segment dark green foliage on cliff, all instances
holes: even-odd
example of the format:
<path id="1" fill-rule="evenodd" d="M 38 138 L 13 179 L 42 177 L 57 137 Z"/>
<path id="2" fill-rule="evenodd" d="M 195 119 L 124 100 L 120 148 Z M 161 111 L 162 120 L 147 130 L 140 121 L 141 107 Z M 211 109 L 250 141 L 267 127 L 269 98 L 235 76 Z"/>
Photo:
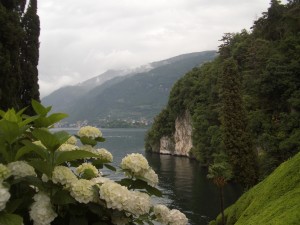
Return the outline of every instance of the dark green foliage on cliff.
<path id="1" fill-rule="evenodd" d="M 37 15 L 37 0 L 31 0 L 27 9 L 25 11 L 26 0 L 9 1 L 5 0 L 1 0 L 0 3 L 0 103 L 1 101 L 0 108 L 4 110 L 13 107 L 17 109 L 30 105 L 31 99 L 39 100 L 39 96 L 37 78 L 37 71 L 39 43 L 39 19 Z"/>
<path id="2" fill-rule="evenodd" d="M 233 171 L 236 178 L 245 186 L 249 185 L 250 186 L 254 185 L 257 181 L 257 164 L 256 155 L 254 151 L 252 141 L 250 135 L 248 134 L 246 116 L 243 105 L 241 90 L 241 78 L 238 69 L 237 62 L 232 58 L 224 60 L 221 73 L 220 82 L 221 109 L 220 113 L 221 117 L 223 146 L 225 152 L 226 152 L 233 167 Z"/>
<path id="3" fill-rule="evenodd" d="M 239 180 L 243 183 L 253 184 L 255 169 L 255 153 L 258 157 L 260 178 L 264 177 L 272 171 L 282 162 L 299 152 L 300 148 L 300 39 L 300 1 L 290 1 L 285 6 L 276 1 L 272 1 L 270 7 L 266 13 L 254 23 L 251 32 L 245 30 L 235 34 L 228 33 L 223 36 L 219 51 L 219 57 L 213 61 L 189 72 L 175 84 L 170 94 L 169 102 L 166 109 L 173 120 L 168 122 L 169 130 L 168 134 L 160 132 L 165 125 L 162 119 L 157 121 L 149 131 L 146 143 L 152 143 L 151 135 L 156 134 L 156 140 L 165 135 L 172 137 L 174 129 L 175 119 L 187 111 L 191 114 L 193 129 L 193 145 L 192 154 L 204 165 L 208 165 L 212 160 L 212 155 L 227 147 L 225 143 L 230 141 L 228 137 L 241 144 L 229 148 L 236 153 L 236 158 L 233 164 L 248 168 Z M 223 108 L 224 100 L 222 91 L 227 84 L 221 74 L 230 68 L 234 69 L 228 74 L 235 73 L 238 80 L 240 97 L 228 96 L 227 104 L 240 104 L 238 108 L 227 109 Z M 236 114 L 237 121 L 232 121 L 226 125 L 224 119 L 226 115 L 226 111 L 232 115 Z M 238 133 L 233 136 L 225 130 L 229 126 Z M 152 148 L 159 147 L 159 142 L 155 142 Z"/>

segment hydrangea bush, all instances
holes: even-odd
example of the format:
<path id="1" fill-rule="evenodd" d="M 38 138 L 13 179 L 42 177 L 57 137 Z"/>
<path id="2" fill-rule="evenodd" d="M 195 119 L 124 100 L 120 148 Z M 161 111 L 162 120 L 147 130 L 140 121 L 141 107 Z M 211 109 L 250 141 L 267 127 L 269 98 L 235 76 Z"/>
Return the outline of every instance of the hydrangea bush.
<path id="1" fill-rule="evenodd" d="M 152 195 L 161 196 L 161 192 L 157 189 L 158 177 L 142 154 L 129 154 L 122 161 L 119 169 L 111 165 L 113 158 L 112 154 L 107 150 L 102 148 L 98 149 L 94 147 L 100 142 L 105 141 L 100 130 L 94 127 L 89 126 L 81 128 L 74 137 L 63 131 L 53 132 L 49 130 L 54 124 L 67 116 L 66 114 L 56 113 L 48 115 L 52 107 L 45 107 L 36 101 L 32 101 L 32 105 L 37 115 L 30 117 L 24 114 L 24 110 L 17 112 L 13 109 L 6 111 L 0 111 L 0 225 L 20 225 L 24 224 L 43 225 L 99 225 L 152 224 L 156 221 L 165 225 L 184 225 L 188 223 L 186 216 L 176 209 L 170 209 L 163 205 L 154 205 L 151 199 Z M 110 173 L 121 172 L 125 175 L 121 180 L 110 179 L 109 175 L 104 177 L 101 171 L 104 166 L 112 172 Z"/>

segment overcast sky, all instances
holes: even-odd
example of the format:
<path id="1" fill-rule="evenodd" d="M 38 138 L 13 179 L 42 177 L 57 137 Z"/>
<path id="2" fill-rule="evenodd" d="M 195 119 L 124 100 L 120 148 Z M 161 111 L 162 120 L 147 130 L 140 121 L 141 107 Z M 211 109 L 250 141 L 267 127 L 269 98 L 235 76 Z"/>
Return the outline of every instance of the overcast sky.
<path id="1" fill-rule="evenodd" d="M 222 35 L 227 32 L 239 32 L 244 28 L 249 30 L 254 20 L 261 16 L 262 12 L 266 11 L 269 6 L 269 0 L 84 0 L 40 0 L 38 11 L 41 23 L 39 74 L 40 93 L 42 97 L 64 85 L 72 85 L 98 75 L 109 69 L 118 69 L 134 67 L 186 53 L 208 50 L 216 50 Z"/>

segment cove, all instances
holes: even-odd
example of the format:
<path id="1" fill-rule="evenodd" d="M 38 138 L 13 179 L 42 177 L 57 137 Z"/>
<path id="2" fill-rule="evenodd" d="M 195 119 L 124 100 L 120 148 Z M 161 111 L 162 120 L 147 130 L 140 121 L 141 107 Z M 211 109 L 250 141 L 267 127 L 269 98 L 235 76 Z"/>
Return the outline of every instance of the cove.
<path id="1" fill-rule="evenodd" d="M 144 144 L 144 137 L 147 129 L 115 129 L 101 129 L 104 138 L 106 138 L 105 142 L 99 144 L 97 147 L 105 148 L 113 154 L 114 160 L 114 166 L 118 167 L 123 157 L 131 153 L 140 153 L 145 155 L 150 165 L 159 176 L 159 188 L 163 193 L 163 198 L 158 198 L 154 199 L 155 202 L 164 204 L 171 208 L 177 209 L 185 213 L 189 220 L 189 225 L 205 225 L 219 214 L 220 210 L 220 203 L 218 190 L 206 177 L 207 172 L 205 168 L 201 167 L 197 161 L 184 157 L 180 157 L 168 155 L 163 155 L 151 153 L 145 153 Z M 232 184 L 227 184 L 224 190 L 225 200 L 225 208 L 235 202 L 242 193 L 242 189 L 238 185 Z M 79 130 L 75 129 L 67 130 L 70 134 L 74 134 Z M 114 178 L 118 178 L 123 174 L 116 174 Z"/>

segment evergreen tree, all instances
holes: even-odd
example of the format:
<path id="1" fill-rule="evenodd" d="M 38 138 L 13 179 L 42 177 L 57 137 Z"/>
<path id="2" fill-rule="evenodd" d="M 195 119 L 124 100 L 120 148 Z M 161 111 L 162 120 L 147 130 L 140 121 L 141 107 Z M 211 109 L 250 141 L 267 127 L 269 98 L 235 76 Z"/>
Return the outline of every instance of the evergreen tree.
<path id="1" fill-rule="evenodd" d="M 37 0 L 30 0 L 28 8 L 22 20 L 22 27 L 25 32 L 21 47 L 21 63 L 22 79 L 22 83 L 20 95 L 21 101 L 21 108 L 25 107 L 30 105 L 32 99 L 39 100 L 38 72 L 37 68 L 38 64 L 39 56 L 39 43 L 40 27 L 40 23 L 39 18 L 37 14 Z M 33 113 L 32 109 L 29 109 L 29 114 Z"/>
<path id="2" fill-rule="evenodd" d="M 39 19 L 37 15 L 37 0 L 31 0 L 26 13 L 25 10 L 26 0 L 18 0 L 12 1 L 4 0 L 0 0 L 0 109 L 6 110 L 12 107 L 19 109 L 30 105 L 31 98 L 39 100 L 38 83 L 37 77 L 38 73 L 37 71 L 39 43 L 38 41 L 40 28 Z"/>
<path id="3" fill-rule="evenodd" d="M 248 134 L 246 128 L 247 127 L 246 120 L 246 115 L 243 108 L 241 93 L 241 84 L 236 61 L 231 58 L 224 60 L 222 71 L 221 84 L 221 105 L 222 103 L 221 117 L 223 137 L 223 146 L 226 153 L 229 157 L 230 163 L 232 164 L 235 177 L 243 186 L 251 186 L 255 184 L 257 180 L 257 169 L 256 156 L 253 150 L 251 139 Z"/>
<path id="4" fill-rule="evenodd" d="M 0 1 L 0 108 L 5 110 L 11 107 L 18 108 L 19 102 L 18 93 L 20 85 L 21 76 L 20 72 L 19 59 L 19 53 L 20 48 L 19 48 L 22 36 L 22 31 L 19 20 L 19 14 L 17 10 L 17 5 L 12 1 Z"/>

